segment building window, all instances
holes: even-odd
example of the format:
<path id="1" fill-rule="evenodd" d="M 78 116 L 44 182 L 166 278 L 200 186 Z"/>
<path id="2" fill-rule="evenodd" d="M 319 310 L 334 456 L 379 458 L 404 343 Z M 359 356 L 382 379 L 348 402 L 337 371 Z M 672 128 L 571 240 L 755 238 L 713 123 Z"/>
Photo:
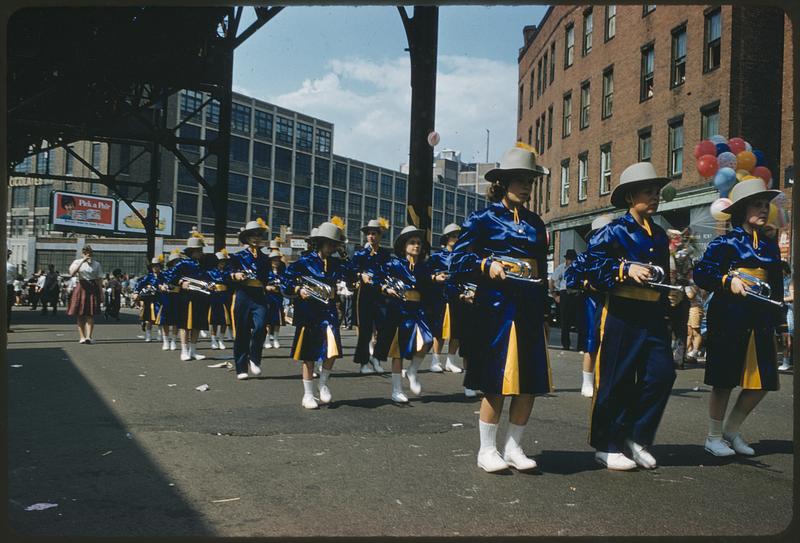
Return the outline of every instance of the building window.
<path id="1" fill-rule="evenodd" d="M 539 139 L 539 147 L 537 148 L 539 155 L 543 155 L 545 148 L 545 133 L 546 129 L 545 128 L 546 120 L 545 113 L 543 112 L 540 119 L 541 133 Z"/>
<path id="2" fill-rule="evenodd" d="M 686 30 L 686 25 L 682 25 L 672 31 L 671 68 L 671 88 L 681 85 L 685 82 L 686 74 L 686 41 L 687 37 Z"/>
<path id="3" fill-rule="evenodd" d="M 536 70 L 537 69 L 533 68 L 530 73 L 529 90 L 529 108 L 533 107 L 535 94 L 534 95 L 535 82 L 535 78 L 534 78 Z"/>
<path id="4" fill-rule="evenodd" d="M 592 48 L 593 20 L 593 12 L 591 8 L 584 13 L 583 28 L 582 52 L 582 56 L 586 56 L 591 52 Z"/>
<path id="5" fill-rule="evenodd" d="M 539 119 L 536 120 L 535 139 L 534 143 L 531 141 L 533 137 L 532 132 L 532 126 L 528 132 L 528 144 L 533 146 L 534 148 L 538 149 L 539 145 L 540 123 Z"/>
<path id="6" fill-rule="evenodd" d="M 364 202 L 364 217 L 368 219 L 375 217 L 377 217 L 378 211 L 378 199 L 370 197 L 365 197 Z"/>
<path id="7" fill-rule="evenodd" d="M 721 58 L 721 12 L 719 8 L 705 15 L 704 48 L 704 73 L 713 70 L 720 66 Z"/>
<path id="8" fill-rule="evenodd" d="M 521 84 L 519 87 L 518 113 L 518 121 L 522 121 L 523 109 L 524 84 Z"/>
<path id="9" fill-rule="evenodd" d="M 653 4 L 643 4 L 643 14 L 642 16 L 644 17 L 655 11 L 657 5 Z"/>
<path id="10" fill-rule="evenodd" d="M 556 50 L 556 44 L 554 41 L 551 45 L 550 56 L 550 84 L 552 85 L 555 75 Z"/>
<path id="11" fill-rule="evenodd" d="M 179 128 L 179 137 L 183 138 L 199 140 L 201 137 L 201 127 L 190 124 L 185 124 Z M 200 148 L 197 144 L 189 143 L 182 143 L 179 145 L 182 150 L 198 154 L 200 153 Z"/>
<path id="12" fill-rule="evenodd" d="M 265 169 L 271 169 L 272 148 L 271 145 L 253 141 L 253 162 L 254 166 Z"/>
<path id="13" fill-rule="evenodd" d="M 379 203 L 380 208 L 379 211 L 379 216 L 388 219 L 392 216 L 392 202 L 389 200 L 385 200 L 381 199 Z"/>
<path id="14" fill-rule="evenodd" d="M 392 176 L 387 174 L 381 174 L 380 189 L 380 193 L 381 197 L 389 200 L 392 198 L 393 190 L 393 185 Z"/>
<path id="15" fill-rule="evenodd" d="M 231 136 L 230 141 L 230 158 L 232 161 L 236 161 L 248 164 L 250 155 L 249 152 L 249 139 L 247 139 L 235 136 Z"/>
<path id="16" fill-rule="evenodd" d="M 293 218 L 292 225 L 293 233 L 298 234 L 308 234 L 309 230 L 309 224 L 310 216 L 308 212 L 302 212 L 295 210 L 293 214 Z"/>
<path id="17" fill-rule="evenodd" d="M 288 119 L 278 116 L 277 119 L 277 123 L 276 138 L 279 143 L 285 144 L 291 146 L 293 143 L 294 120 Z"/>
<path id="18" fill-rule="evenodd" d="M 319 184 L 327 185 L 330 181 L 330 161 L 316 156 L 315 160 L 314 183 Z"/>
<path id="19" fill-rule="evenodd" d="M 590 103 L 590 86 L 589 82 L 584 82 L 581 86 L 581 100 L 580 121 L 579 123 L 580 129 L 586 129 L 589 125 Z"/>
<path id="20" fill-rule="evenodd" d="M 407 182 L 405 178 L 401 177 L 397 177 L 395 180 L 395 201 L 406 203 L 406 186 Z"/>
<path id="21" fill-rule="evenodd" d="M 349 175 L 349 189 L 351 193 L 361 193 L 363 189 L 363 169 L 361 168 L 353 167 L 351 164 Z"/>
<path id="22" fill-rule="evenodd" d="M 177 200 L 176 211 L 179 214 L 195 216 L 197 215 L 197 210 L 198 198 L 196 194 L 185 193 L 183 192 L 178 192 L 176 200 Z"/>
<path id="23" fill-rule="evenodd" d="M 265 179 L 261 179 L 253 176 L 251 187 L 251 197 L 265 200 L 269 198 L 269 181 Z"/>
<path id="24" fill-rule="evenodd" d="M 181 93 L 180 109 L 183 119 L 195 115 L 203 102 L 203 97 L 202 92 L 186 90 Z M 198 118 L 196 122 L 201 122 Z"/>
<path id="25" fill-rule="evenodd" d="M 547 78 L 548 56 L 548 52 L 545 50 L 541 69 L 542 73 L 542 92 L 544 92 L 547 86 Z"/>
<path id="26" fill-rule="evenodd" d="M 611 148 L 611 143 L 600 146 L 600 195 L 604 195 L 609 193 L 611 188 L 611 165 L 612 161 Z"/>
<path id="27" fill-rule="evenodd" d="M 290 201 L 291 193 L 291 185 L 287 183 L 277 182 L 273 184 L 273 194 L 272 198 L 273 202 L 282 204 L 289 205 Z"/>
<path id="28" fill-rule="evenodd" d="M 317 137 L 316 144 L 316 152 L 319 154 L 329 155 L 331 151 L 331 132 L 328 130 L 320 129 L 318 128 L 316 132 Z"/>
<path id="29" fill-rule="evenodd" d="M 565 94 L 563 98 L 562 119 L 562 138 L 568 137 L 571 133 L 571 91 L 570 93 Z"/>
<path id="30" fill-rule="evenodd" d="M 365 192 L 369 194 L 378 195 L 378 172 L 369 170 L 367 170 L 365 174 Z"/>
<path id="31" fill-rule="evenodd" d="M 680 177 L 682 173 L 683 159 L 683 119 L 670 122 L 669 127 L 669 136 L 668 140 L 669 152 L 669 170 L 668 175 L 671 177 Z"/>
<path id="32" fill-rule="evenodd" d="M 613 66 L 603 71 L 602 95 L 603 93 L 602 99 L 601 116 L 603 120 L 613 115 L 613 94 L 614 90 L 613 81 Z"/>
<path id="33" fill-rule="evenodd" d="M 443 209 L 444 203 L 444 193 L 443 189 L 439 188 L 435 188 L 433 198 L 433 208 L 439 210 Z"/>
<path id="34" fill-rule="evenodd" d="M 272 114 L 259 110 L 255 110 L 254 118 L 255 130 L 255 136 L 271 140 L 272 136 L 273 120 Z"/>
<path id="35" fill-rule="evenodd" d="M 705 140 L 714 135 L 719 134 L 719 101 L 701 108 L 701 140 Z"/>
<path id="36" fill-rule="evenodd" d="M 347 188 L 347 165 L 344 163 L 334 162 L 333 169 L 333 186 L 341 188 Z"/>
<path id="37" fill-rule="evenodd" d="M 229 199 L 227 204 L 228 222 L 243 223 L 246 221 L 247 213 L 247 202 Z"/>
<path id="38" fill-rule="evenodd" d="M 312 149 L 313 131 L 313 126 L 298 121 L 297 126 L 297 149 L 311 152 Z"/>
<path id="39" fill-rule="evenodd" d="M 650 128 L 639 130 L 638 141 L 638 161 L 651 161 L 652 153 L 652 133 Z"/>
<path id="40" fill-rule="evenodd" d="M 528 132 L 527 143 L 532 146 L 533 144 L 532 140 L 533 136 L 533 127 L 529 127 Z M 537 135 L 538 133 L 538 125 L 537 127 Z"/>
<path id="41" fill-rule="evenodd" d="M 216 100 L 211 100 L 206 107 L 206 123 L 211 124 L 217 126 L 219 125 L 220 109 L 220 103 Z"/>
<path id="42" fill-rule="evenodd" d="M 564 65 L 565 69 L 571 67 L 574 61 L 574 24 L 570 23 L 565 30 L 565 50 Z"/>
<path id="43" fill-rule="evenodd" d="M 640 102 L 648 99 L 653 96 L 654 86 L 654 44 L 650 44 L 642 48 L 641 53 L 641 69 L 640 92 Z"/>
<path id="44" fill-rule="evenodd" d="M 329 192 L 327 188 L 315 186 L 314 189 L 313 204 L 315 213 L 327 214 L 329 209 L 328 200 Z"/>
<path id="45" fill-rule="evenodd" d="M 608 41 L 614 37 L 616 32 L 616 5 L 607 5 L 605 9 L 605 20 L 604 41 Z"/>
<path id="46" fill-rule="evenodd" d="M 551 179 L 551 174 L 547 174 L 546 179 L 546 189 L 545 208 L 545 212 L 550 212 L 551 190 L 552 186 Z"/>
<path id="47" fill-rule="evenodd" d="M 297 185 L 294 189 L 294 195 L 293 208 L 300 208 L 306 210 L 308 210 L 310 206 L 310 189 L 305 187 L 297 187 Z"/>
<path id="48" fill-rule="evenodd" d="M 542 90 L 542 59 L 540 58 L 537 64 L 537 84 L 536 93 L 537 97 L 541 96 Z"/>
<path id="49" fill-rule="evenodd" d="M 121 144 L 119 148 L 119 159 L 120 165 L 119 174 L 124 175 L 130 175 L 131 149 L 130 144 Z"/>
<path id="50" fill-rule="evenodd" d="M 26 208 L 30 206 L 30 186 L 18 186 L 12 188 L 12 207 L 17 208 Z"/>
<path id="51" fill-rule="evenodd" d="M 291 180 L 292 162 L 292 151 L 281 147 L 275 147 L 275 163 L 274 167 L 276 179 L 287 181 Z"/>
<path id="52" fill-rule="evenodd" d="M 100 172 L 101 164 L 101 143 L 92 143 L 91 150 L 91 163 L 92 167 L 95 171 Z M 92 172 L 92 177 L 97 177 L 96 173 Z"/>
<path id="53" fill-rule="evenodd" d="M 346 192 L 337 190 L 331 190 L 331 213 L 338 215 L 345 215 L 345 198 Z"/>
<path id="54" fill-rule="evenodd" d="M 72 153 L 74 150 L 74 146 L 68 146 L 65 150 L 65 166 L 64 170 L 66 175 L 74 175 L 74 157 Z M 30 161 L 30 157 L 26 157 L 26 160 Z M 29 169 L 24 171 L 31 171 Z M 30 162 L 29 167 L 30 169 Z"/>
<path id="55" fill-rule="evenodd" d="M 583 153 L 578 156 L 579 166 L 579 184 L 578 191 L 579 189 L 578 200 L 581 201 L 586 200 L 588 191 L 588 153 Z"/>
<path id="56" fill-rule="evenodd" d="M 272 219 L 271 224 L 273 229 L 280 231 L 280 226 L 290 226 L 290 209 L 278 208 L 277 207 L 273 209 Z M 286 203 L 288 204 L 288 199 Z"/>
<path id="57" fill-rule="evenodd" d="M 561 180 L 560 203 L 563 207 L 569 203 L 569 182 L 570 184 L 569 176 L 570 172 L 569 163 L 569 158 L 561 162 Z"/>
<path id="58" fill-rule="evenodd" d="M 244 132 L 249 134 L 250 130 L 251 107 L 233 102 L 232 106 L 231 115 L 231 129 Z"/>
<path id="59" fill-rule="evenodd" d="M 229 182 L 228 191 L 230 194 L 234 194 L 246 196 L 248 188 L 248 176 L 231 172 L 229 174 Z"/>
<path id="60" fill-rule="evenodd" d="M 36 155 L 37 168 L 36 166 L 37 173 L 42 174 L 49 174 L 50 172 L 49 165 L 50 167 L 50 161 L 49 159 L 50 151 L 43 151 Z"/>
<path id="61" fill-rule="evenodd" d="M 311 155 L 305 153 L 297 152 L 295 155 L 295 183 L 304 186 L 310 186 L 312 177 L 312 164 Z"/>
<path id="62" fill-rule="evenodd" d="M 352 219 L 357 218 L 361 219 L 361 211 L 362 197 L 360 194 L 356 194 L 350 193 L 348 203 L 348 216 L 349 222 L 352 222 Z"/>
<path id="63" fill-rule="evenodd" d="M 548 118 L 547 141 L 547 148 L 549 149 L 552 145 L 553 128 L 554 116 L 554 109 L 552 104 L 548 108 Z"/>

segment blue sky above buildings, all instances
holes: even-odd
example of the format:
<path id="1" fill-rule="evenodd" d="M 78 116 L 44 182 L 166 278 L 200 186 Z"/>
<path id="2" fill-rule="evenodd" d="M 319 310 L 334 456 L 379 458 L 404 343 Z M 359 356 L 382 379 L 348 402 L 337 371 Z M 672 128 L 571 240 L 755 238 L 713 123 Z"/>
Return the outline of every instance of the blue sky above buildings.
<path id="1" fill-rule="evenodd" d="M 234 90 L 335 123 L 334 153 L 395 169 L 407 161 L 410 105 L 409 66 L 406 38 L 399 14 L 395 7 L 287 7 L 236 50 L 234 70 Z M 537 24 L 548 6 L 442 6 L 439 15 L 439 48 L 436 127 L 442 137 L 436 150 L 451 148 L 461 151 L 463 161 L 484 161 L 486 152 L 486 128 L 491 131 L 489 160 L 497 160 L 516 139 L 516 118 L 517 54 L 522 42 L 522 27 L 528 24 Z M 246 8 L 244 25 L 255 19 L 253 9 Z"/>

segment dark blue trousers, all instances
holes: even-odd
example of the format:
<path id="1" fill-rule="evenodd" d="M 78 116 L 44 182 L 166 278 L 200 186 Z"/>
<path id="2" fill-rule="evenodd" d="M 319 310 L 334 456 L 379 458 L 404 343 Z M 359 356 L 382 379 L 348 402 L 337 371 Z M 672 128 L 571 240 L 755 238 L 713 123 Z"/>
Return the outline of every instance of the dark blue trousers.
<path id="1" fill-rule="evenodd" d="M 660 303 L 632 300 L 609 295 L 601 314 L 600 345 L 595 373 L 595 392 L 590 424 L 590 445 L 599 451 L 620 452 L 624 450 L 626 438 L 644 446 L 652 444 L 676 376 L 673 364 L 666 314 Z"/>
<path id="2" fill-rule="evenodd" d="M 232 302 L 231 312 L 233 320 L 234 340 L 234 354 L 236 373 L 244 373 L 248 371 L 248 360 L 260 367 L 263 346 L 266 335 L 266 328 L 268 313 L 268 301 L 263 289 L 255 287 L 244 287 L 236 290 Z"/>
<path id="3" fill-rule="evenodd" d="M 369 344 L 373 335 L 373 331 L 381 327 L 386 317 L 386 306 L 379 290 L 376 286 L 360 285 L 356 293 L 356 324 L 358 328 L 357 344 L 354 356 L 354 363 L 366 364 L 370 361 Z"/>

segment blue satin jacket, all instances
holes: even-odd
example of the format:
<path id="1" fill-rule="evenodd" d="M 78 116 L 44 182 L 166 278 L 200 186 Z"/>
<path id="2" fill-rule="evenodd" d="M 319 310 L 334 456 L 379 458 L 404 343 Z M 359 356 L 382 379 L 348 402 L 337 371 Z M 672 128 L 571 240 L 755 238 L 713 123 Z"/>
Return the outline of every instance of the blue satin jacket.
<path id="1" fill-rule="evenodd" d="M 206 272 L 196 260 L 188 258 L 182 258 L 171 267 L 162 272 L 162 278 L 164 283 L 178 285 L 181 279 L 187 277 L 202 280 L 209 280 Z"/>
<path id="2" fill-rule="evenodd" d="M 381 282 L 387 276 L 402 280 L 408 288 L 408 290 L 417 290 L 422 298 L 430 289 L 432 284 L 431 277 L 432 272 L 427 261 L 416 262 L 412 270 L 411 262 L 407 259 L 394 256 L 382 267 L 380 278 Z M 408 302 L 405 302 L 393 296 L 389 296 L 388 299 L 389 308 L 402 311 L 408 306 Z"/>
<path id="3" fill-rule="evenodd" d="M 766 273 L 767 280 L 771 289 L 771 297 L 781 302 L 783 298 L 782 275 L 780 253 L 777 243 L 765 236 L 751 235 L 741 227 L 737 226 L 727 233 L 716 238 L 709 243 L 703 256 L 696 264 L 693 271 L 693 279 L 699 287 L 714 294 L 710 303 L 709 312 L 714 308 L 726 308 L 722 311 L 713 311 L 717 315 L 722 315 L 732 326 L 750 328 L 746 323 L 760 321 L 774 325 L 782 324 L 783 313 L 776 307 L 731 294 L 730 289 L 731 278 L 727 273 L 733 268 L 762 268 Z"/>
<path id="4" fill-rule="evenodd" d="M 356 274 L 370 272 L 374 274 L 379 273 L 381 268 L 389 262 L 392 257 L 392 253 L 387 249 L 380 246 L 374 255 L 370 247 L 365 247 L 355 251 L 352 257 L 350 264 Z"/>
<path id="5" fill-rule="evenodd" d="M 453 253 L 444 248 L 431 253 L 430 257 L 426 261 L 430 274 L 434 275 L 441 272 L 448 272 Z M 452 289 L 448 285 L 449 280 L 443 283 L 430 282 L 430 286 L 424 294 L 429 298 L 425 303 L 432 306 L 441 304 L 443 306 L 452 293 Z"/>
<path id="6" fill-rule="evenodd" d="M 587 282 L 586 275 L 586 252 L 579 254 L 569 267 L 565 270 L 564 275 L 567 288 L 571 289 L 578 288 L 584 288 Z"/>
<path id="7" fill-rule="evenodd" d="M 255 273 L 257 279 L 266 284 L 274 276 L 272 270 L 271 262 L 268 256 L 259 249 L 255 249 L 255 255 L 253 249 L 248 247 L 230 255 L 229 263 L 227 269 L 228 274 L 240 271 L 246 272 L 251 271 Z M 242 284 L 235 281 L 231 283 L 235 286 L 239 286 Z"/>
<path id="8" fill-rule="evenodd" d="M 300 257 L 297 261 L 288 265 L 283 275 L 283 290 L 288 295 L 294 295 L 298 287 L 302 286 L 300 276 L 309 276 L 330 286 L 335 294 L 336 286 L 340 280 L 351 281 L 352 277 L 351 269 L 346 261 L 334 256 L 323 259 L 314 251 Z M 332 300 L 324 304 L 312 299 L 303 300 L 298 296 L 294 299 L 295 316 L 301 316 L 301 325 L 316 324 L 325 322 L 338 325 L 338 316 L 335 301 Z"/>
<path id="9" fill-rule="evenodd" d="M 160 274 L 156 274 L 153 272 L 149 272 L 139 279 L 136 283 L 134 288 L 134 292 L 139 292 L 143 288 L 148 285 L 158 287 L 162 282 Z"/>

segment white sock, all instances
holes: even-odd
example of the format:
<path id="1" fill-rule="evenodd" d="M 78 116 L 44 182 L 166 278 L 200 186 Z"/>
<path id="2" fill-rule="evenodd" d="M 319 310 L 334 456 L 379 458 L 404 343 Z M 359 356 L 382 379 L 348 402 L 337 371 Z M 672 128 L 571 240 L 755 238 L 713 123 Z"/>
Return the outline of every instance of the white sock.
<path id="1" fill-rule="evenodd" d="M 273 334 L 270 334 L 269 336 L 269 340 L 271 341 L 275 341 L 273 340 L 275 339 Z"/>
<path id="2" fill-rule="evenodd" d="M 402 392 L 402 373 L 392 373 L 392 386 L 394 392 Z"/>
<path id="3" fill-rule="evenodd" d="M 432 355 L 432 359 L 431 363 L 432 365 L 439 364 L 439 354 L 437 353 L 433 353 Z"/>
<path id="4" fill-rule="evenodd" d="M 480 451 L 496 449 L 496 439 L 498 424 L 487 423 L 479 420 L 480 450 Z"/>
<path id="5" fill-rule="evenodd" d="M 322 369 L 320 373 L 319 382 L 319 384 L 320 388 L 327 385 L 327 382 L 330 376 L 331 372 L 330 370 L 323 368 Z"/>
<path id="6" fill-rule="evenodd" d="M 189 355 L 190 353 L 190 349 L 188 345 L 182 344 L 181 347 L 181 351 L 182 355 L 184 354 Z"/>
<path id="7" fill-rule="evenodd" d="M 723 431 L 723 422 L 720 420 L 716 420 L 712 418 L 709 418 L 708 431 L 708 437 L 712 439 L 721 439 Z"/>
<path id="8" fill-rule="evenodd" d="M 424 359 L 425 354 L 414 354 L 408 368 L 408 369 L 415 374 L 422 363 Z"/>
<path id="9" fill-rule="evenodd" d="M 313 380 L 309 380 L 303 379 L 304 394 L 306 395 L 313 396 Z"/>
<path id="10" fill-rule="evenodd" d="M 741 425 L 745 419 L 748 416 L 734 406 L 724 422 L 724 434 L 733 435 L 737 434 Z"/>
<path id="11" fill-rule="evenodd" d="M 369 349 L 370 355 L 371 357 L 374 353 L 374 346 L 371 340 L 369 344 Z"/>
<path id="12" fill-rule="evenodd" d="M 583 378 L 583 385 L 592 386 L 593 386 L 594 375 L 593 372 L 588 372 L 584 371 L 582 372 Z"/>
<path id="13" fill-rule="evenodd" d="M 505 449 L 506 452 L 510 452 L 516 450 L 522 451 L 521 444 L 522 436 L 526 427 L 527 426 L 509 423 L 506 436 Z"/>

